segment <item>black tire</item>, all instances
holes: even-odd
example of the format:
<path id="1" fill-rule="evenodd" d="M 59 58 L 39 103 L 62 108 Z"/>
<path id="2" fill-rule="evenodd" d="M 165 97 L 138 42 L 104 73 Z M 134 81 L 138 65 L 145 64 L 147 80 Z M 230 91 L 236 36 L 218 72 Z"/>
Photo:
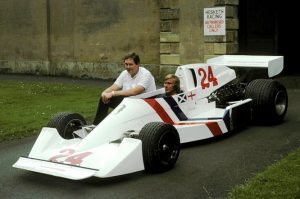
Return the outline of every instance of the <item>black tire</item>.
<path id="1" fill-rule="evenodd" d="M 281 123 L 287 111 L 288 105 L 288 97 L 286 89 L 282 84 L 277 81 L 270 79 L 257 79 L 250 82 L 247 86 L 245 92 L 245 98 L 252 98 L 252 120 L 256 123 L 263 124 L 276 124 Z"/>
<path id="2" fill-rule="evenodd" d="M 159 122 L 152 122 L 145 125 L 141 130 L 138 138 L 142 140 L 142 147 L 144 164 L 146 172 L 153 173 L 162 172 L 170 170 L 175 164 L 178 158 L 180 151 L 180 139 L 177 130 L 172 125 Z"/>
<path id="3" fill-rule="evenodd" d="M 76 113 L 63 112 L 55 115 L 51 118 L 47 125 L 47 127 L 56 128 L 62 138 L 67 139 L 71 139 L 77 137 L 79 137 L 72 133 L 79 129 L 83 126 L 86 125 L 86 121 L 85 120 L 80 114 Z"/>

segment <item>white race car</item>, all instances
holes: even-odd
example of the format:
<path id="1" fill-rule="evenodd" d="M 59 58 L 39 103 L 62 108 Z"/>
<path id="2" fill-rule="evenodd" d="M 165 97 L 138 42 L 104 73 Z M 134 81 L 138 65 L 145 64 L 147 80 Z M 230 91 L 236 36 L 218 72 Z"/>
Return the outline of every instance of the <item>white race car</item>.
<path id="1" fill-rule="evenodd" d="M 283 56 L 276 56 L 226 55 L 210 59 L 205 63 L 184 65 L 177 68 L 176 74 L 180 79 L 182 93 L 169 97 L 155 97 L 164 92 L 164 88 L 148 93 L 126 98 L 97 126 L 87 125 L 85 120 L 79 113 L 61 113 L 53 117 L 46 127 L 42 128 L 41 132 L 30 152 L 28 157 L 20 157 L 13 167 L 76 180 L 83 179 L 93 176 L 102 178 L 115 176 L 144 170 L 148 172 L 161 172 L 169 170 L 175 165 L 180 152 L 180 144 L 215 137 L 244 126 L 252 122 L 267 123 L 278 123 L 282 121 L 287 111 L 288 103 L 287 91 L 283 85 L 276 81 L 269 78 L 263 79 L 257 79 L 247 82 L 240 81 L 236 74 L 236 68 L 246 68 L 252 70 L 256 68 L 266 69 L 269 77 L 273 77 L 281 72 L 283 68 Z"/>

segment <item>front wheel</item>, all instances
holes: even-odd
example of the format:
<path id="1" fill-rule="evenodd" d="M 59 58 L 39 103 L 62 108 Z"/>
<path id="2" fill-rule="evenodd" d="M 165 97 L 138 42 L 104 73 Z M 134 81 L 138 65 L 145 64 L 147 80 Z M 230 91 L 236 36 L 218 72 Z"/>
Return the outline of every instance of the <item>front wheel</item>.
<path id="1" fill-rule="evenodd" d="M 80 114 L 76 113 L 63 112 L 55 115 L 51 118 L 47 125 L 47 127 L 56 128 L 62 138 L 67 139 L 71 139 L 77 137 L 73 132 L 79 129 L 83 126 L 87 124 L 86 121 Z"/>
<path id="2" fill-rule="evenodd" d="M 176 128 L 169 124 L 158 122 L 152 122 L 147 124 L 142 128 L 140 132 L 139 137 L 142 141 L 143 160 L 144 160 L 145 171 L 152 173 L 157 172 L 161 172 L 169 170 L 174 166 L 178 158 L 180 151 L 180 139 Z"/>

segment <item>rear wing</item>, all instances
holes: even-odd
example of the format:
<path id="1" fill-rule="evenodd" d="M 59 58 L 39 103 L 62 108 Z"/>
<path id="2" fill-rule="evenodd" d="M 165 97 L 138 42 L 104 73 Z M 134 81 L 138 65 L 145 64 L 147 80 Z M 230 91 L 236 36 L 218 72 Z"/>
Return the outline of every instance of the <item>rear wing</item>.
<path id="1" fill-rule="evenodd" d="M 223 55 L 214 58 L 208 59 L 207 62 L 208 64 L 217 65 L 221 65 L 229 67 L 234 67 L 249 68 L 253 67 L 254 68 L 267 68 L 268 70 L 268 76 L 271 77 L 275 76 L 281 73 L 283 69 L 283 63 L 284 59 L 283 56 L 270 56 L 250 55 Z"/>

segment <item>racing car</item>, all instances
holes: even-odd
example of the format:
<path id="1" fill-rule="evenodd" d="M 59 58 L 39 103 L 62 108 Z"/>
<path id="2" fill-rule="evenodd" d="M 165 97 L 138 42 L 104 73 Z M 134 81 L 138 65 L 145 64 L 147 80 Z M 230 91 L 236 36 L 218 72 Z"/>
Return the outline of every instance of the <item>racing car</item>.
<path id="1" fill-rule="evenodd" d="M 151 92 L 125 98 L 105 119 L 96 126 L 89 125 L 80 113 L 65 112 L 59 113 L 49 120 L 48 125 L 42 129 L 28 156 L 19 158 L 13 167 L 55 176 L 76 180 L 88 178 L 93 176 L 103 178 L 127 174 L 143 170 L 149 173 L 164 172 L 173 168 L 179 156 L 181 144 L 216 137 L 253 123 L 268 124 L 278 124 L 284 119 L 288 105 L 288 97 L 286 89 L 280 82 L 271 79 L 283 71 L 283 56 L 225 55 L 209 59 L 204 63 L 200 63 L 184 65 L 178 67 L 175 74 L 179 77 L 181 90 L 179 94 L 168 97 L 158 97 L 165 92 L 163 88 Z M 259 68 L 267 71 L 267 78 L 252 79 L 251 81 L 241 81 L 236 70 L 246 68 L 252 70 Z"/>

